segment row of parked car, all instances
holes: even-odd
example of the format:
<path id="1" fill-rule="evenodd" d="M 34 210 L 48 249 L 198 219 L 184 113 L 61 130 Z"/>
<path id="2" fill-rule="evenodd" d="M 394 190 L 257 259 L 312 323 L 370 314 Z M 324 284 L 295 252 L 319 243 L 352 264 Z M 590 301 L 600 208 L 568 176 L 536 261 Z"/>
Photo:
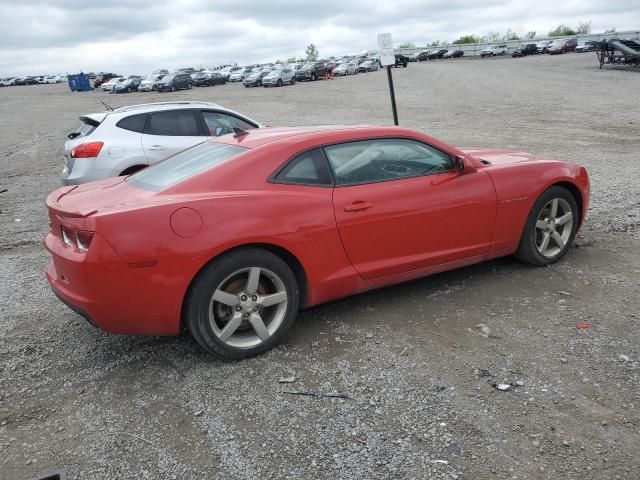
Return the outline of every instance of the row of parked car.
<path id="1" fill-rule="evenodd" d="M 298 81 L 314 81 L 329 76 L 345 76 L 380 70 L 380 61 L 376 58 L 364 57 L 346 57 L 335 60 L 324 60 L 302 63 L 273 64 L 241 66 L 230 66 L 213 69 L 203 69 L 183 68 L 171 73 L 167 70 L 156 70 L 144 78 L 138 75 L 121 76 L 111 73 L 105 73 L 94 76 L 94 87 L 113 93 L 128 93 L 136 91 L 148 91 L 169 92 L 196 87 L 223 85 L 228 82 L 242 83 L 245 87 L 294 85 Z M 396 55 L 396 66 L 407 66 L 409 59 L 402 55 Z"/>
<path id="2" fill-rule="evenodd" d="M 5 77 L 0 79 L 0 87 L 17 86 L 29 85 L 48 84 L 53 84 L 62 83 L 67 81 L 67 77 L 60 75 L 54 75 L 52 76 L 33 76 L 17 77 L 13 76 Z"/>

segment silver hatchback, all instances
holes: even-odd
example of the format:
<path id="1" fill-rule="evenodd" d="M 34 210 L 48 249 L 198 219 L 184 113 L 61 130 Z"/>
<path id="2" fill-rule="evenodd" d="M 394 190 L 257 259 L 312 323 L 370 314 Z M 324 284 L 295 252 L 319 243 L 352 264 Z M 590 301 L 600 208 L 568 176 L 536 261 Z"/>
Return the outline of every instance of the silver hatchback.
<path id="1" fill-rule="evenodd" d="M 273 86 L 282 86 L 283 84 L 287 84 L 294 85 L 296 81 L 295 74 L 295 70 L 289 67 L 285 67 L 285 68 L 273 70 L 266 76 L 262 80 L 262 84 L 264 87 Z"/>
<path id="2" fill-rule="evenodd" d="M 109 111 L 81 116 L 82 123 L 74 132 L 70 133 L 64 147 L 64 164 L 61 181 L 64 185 L 79 184 L 111 177 L 130 174 L 204 141 L 208 138 L 232 133 L 236 127 L 244 130 L 265 127 L 262 124 L 242 114 L 213 103 L 184 101 L 154 103 L 128 106 Z"/>

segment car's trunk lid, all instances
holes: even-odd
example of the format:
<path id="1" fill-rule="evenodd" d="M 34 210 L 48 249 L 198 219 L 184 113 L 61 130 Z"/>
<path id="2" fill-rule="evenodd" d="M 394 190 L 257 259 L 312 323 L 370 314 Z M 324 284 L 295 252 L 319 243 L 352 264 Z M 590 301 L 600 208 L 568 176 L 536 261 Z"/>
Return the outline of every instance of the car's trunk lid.
<path id="1" fill-rule="evenodd" d="M 131 186 L 125 181 L 125 177 L 116 177 L 80 185 L 69 186 L 58 189 L 48 196 L 46 203 L 51 213 L 69 218 L 85 218 L 105 210 L 123 207 L 155 195 L 155 192 L 139 189 Z"/>

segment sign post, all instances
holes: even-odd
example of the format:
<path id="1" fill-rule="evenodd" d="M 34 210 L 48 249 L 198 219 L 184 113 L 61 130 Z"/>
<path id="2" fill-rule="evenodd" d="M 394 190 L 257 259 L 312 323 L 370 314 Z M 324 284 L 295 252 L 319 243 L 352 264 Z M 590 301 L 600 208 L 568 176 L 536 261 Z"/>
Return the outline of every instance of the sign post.
<path id="1" fill-rule="evenodd" d="M 391 65 L 395 65 L 395 54 L 393 46 L 392 37 L 391 33 L 382 33 L 377 35 L 380 58 L 380 62 L 382 66 L 386 66 L 387 74 L 389 85 L 393 116 L 395 125 L 398 126 L 398 118 L 393 81 L 391 67 Z"/>

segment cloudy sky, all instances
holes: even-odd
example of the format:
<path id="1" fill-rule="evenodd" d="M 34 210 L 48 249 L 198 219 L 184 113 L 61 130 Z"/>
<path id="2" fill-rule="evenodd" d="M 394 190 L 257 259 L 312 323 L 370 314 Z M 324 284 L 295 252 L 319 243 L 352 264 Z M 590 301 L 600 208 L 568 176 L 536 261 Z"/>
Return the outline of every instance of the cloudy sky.
<path id="1" fill-rule="evenodd" d="M 451 41 L 464 34 L 484 35 L 490 32 L 503 32 L 510 29 L 522 35 L 532 29 L 543 35 L 561 23 L 576 26 L 579 21 L 590 21 L 595 33 L 615 26 L 618 31 L 640 29 L 640 0 L 386 0 L 144 0 L 0 0 L 0 76 L 15 74 L 39 74 L 87 71 L 112 71 L 142 74 L 161 67 L 170 69 L 183 66 L 213 65 L 235 61 L 239 64 L 270 61 L 304 55 L 306 45 L 313 42 L 325 57 L 376 48 L 376 33 L 391 32 L 395 43 L 410 41 L 420 45 L 436 40 Z"/>

